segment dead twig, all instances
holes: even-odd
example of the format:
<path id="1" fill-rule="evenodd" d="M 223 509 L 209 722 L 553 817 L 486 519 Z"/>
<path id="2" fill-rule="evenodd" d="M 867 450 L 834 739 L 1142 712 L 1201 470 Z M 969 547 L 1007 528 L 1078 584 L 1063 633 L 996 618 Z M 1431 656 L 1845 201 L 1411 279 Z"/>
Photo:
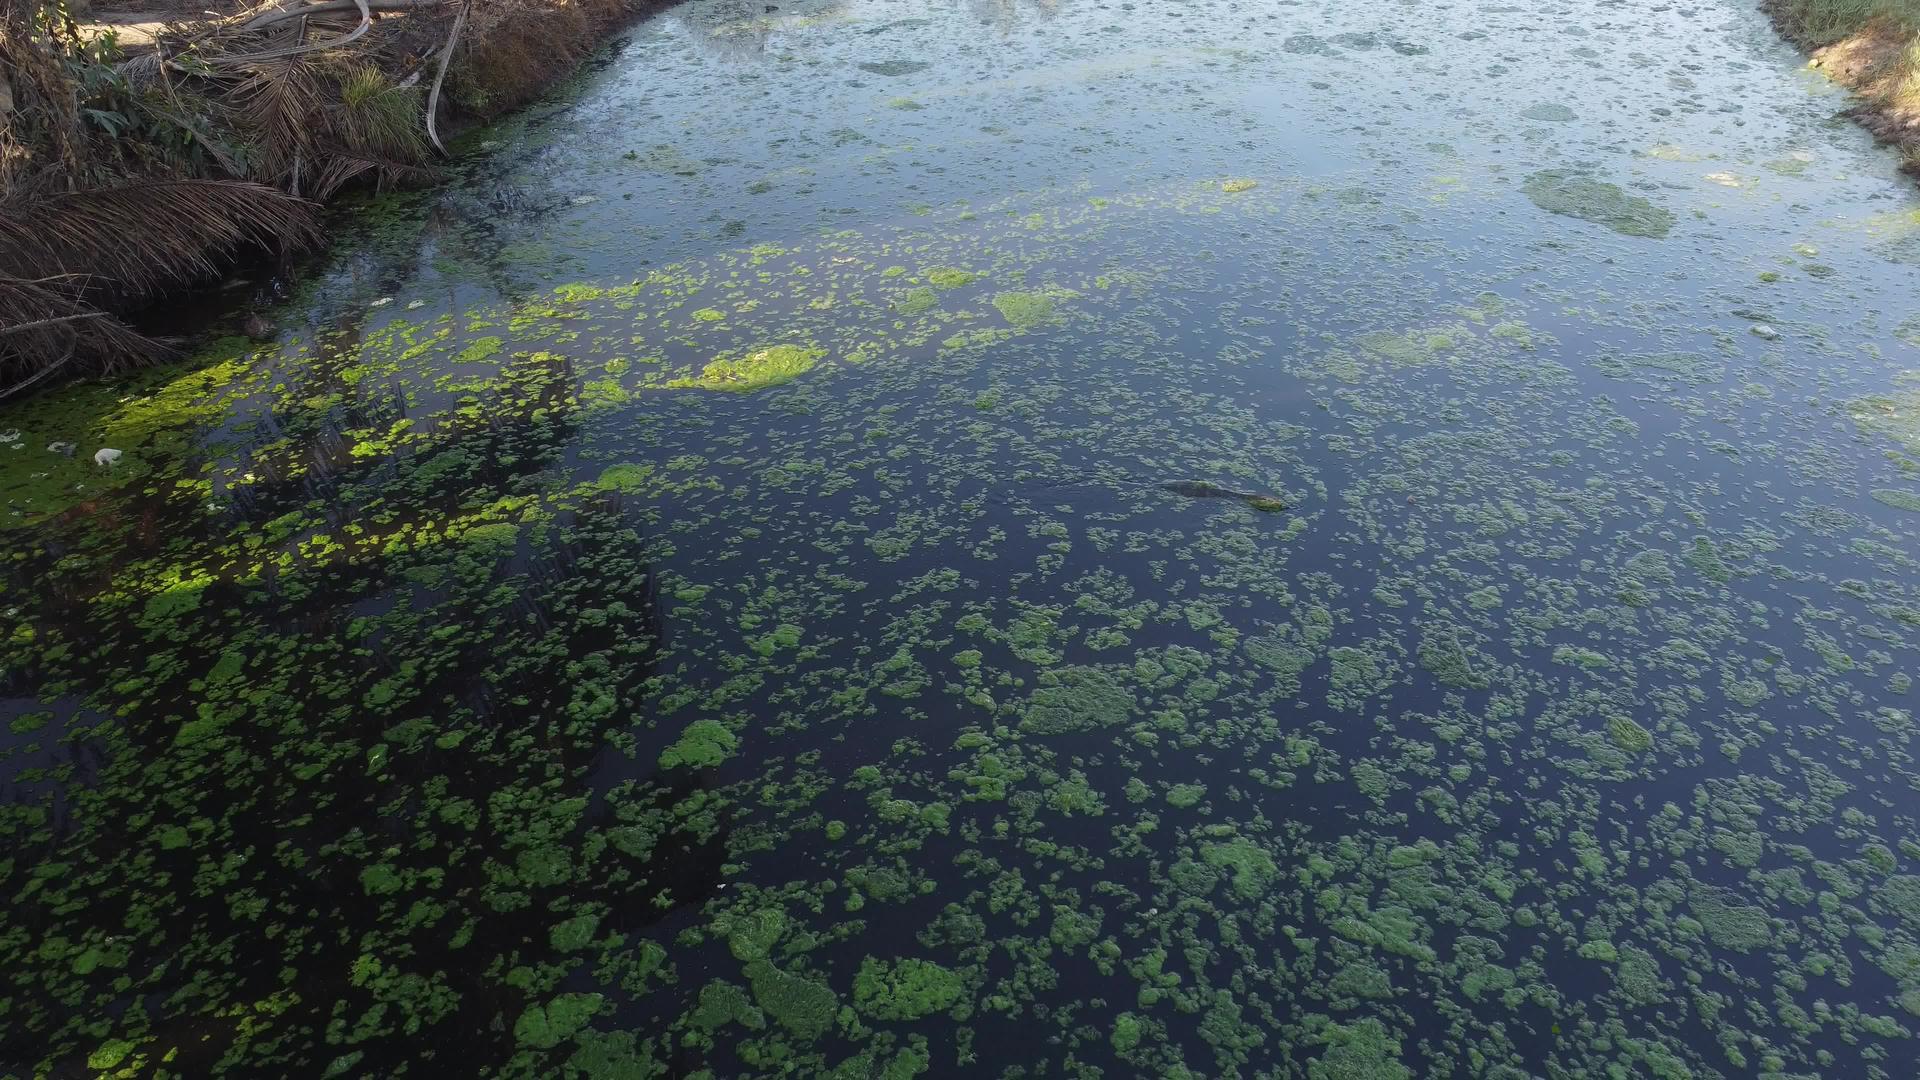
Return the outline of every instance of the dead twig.
<path id="1" fill-rule="evenodd" d="M 48 318 L 12 325 L 0 326 L 0 335 L 32 331 L 55 325 L 108 317 L 107 312 L 97 311 L 90 311 Z"/>
<path id="2" fill-rule="evenodd" d="M 464 2 L 459 8 L 452 28 L 438 58 L 438 68 L 430 91 L 426 108 L 426 129 L 431 142 L 443 155 L 447 152 L 437 133 L 436 120 L 438 100 L 454 49 L 465 23 L 470 5 Z"/>
<path id="3" fill-rule="evenodd" d="M 243 31 L 255 31 L 288 20 L 357 9 L 386 12 L 391 11 L 410 11 L 443 6 L 450 0 L 330 0 L 326 2 L 272 10 L 255 16 L 237 28 Z"/>

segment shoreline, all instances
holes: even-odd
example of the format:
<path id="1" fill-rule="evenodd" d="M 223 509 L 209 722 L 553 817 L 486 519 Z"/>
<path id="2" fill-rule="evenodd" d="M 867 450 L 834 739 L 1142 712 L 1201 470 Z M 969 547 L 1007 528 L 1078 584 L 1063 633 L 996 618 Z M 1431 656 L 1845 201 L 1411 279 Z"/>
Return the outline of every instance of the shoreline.
<path id="1" fill-rule="evenodd" d="M 1851 93 L 1854 101 L 1842 114 L 1869 132 L 1878 143 L 1894 147 L 1901 155 L 1900 171 L 1920 181 L 1920 35 L 1886 14 L 1874 14 L 1857 25 L 1820 34 L 1809 25 L 1806 0 L 1761 0 L 1760 8 L 1781 38 L 1807 57 L 1808 65 Z"/>
<path id="2" fill-rule="evenodd" d="M 221 292 L 238 269 L 325 251 L 341 230 L 326 216 L 365 191 L 438 189 L 455 154 L 452 140 L 521 109 L 573 76 L 625 29 L 672 6 L 675 0 L 514 0 L 482 6 L 438 0 L 394 0 L 246 5 L 224 14 L 195 13 L 162 0 L 163 10 L 140 11 L 159 32 L 121 45 L 100 33 L 121 15 L 105 12 L 86 23 L 14 9 L 0 25 L 0 62 L 0 130 L 0 233 L 12 255 L 0 257 L 0 400 L 166 361 L 175 349 L 135 328 L 160 304 L 196 305 Z M 192 75 L 166 77 L 178 57 L 193 58 Z M 299 36 L 285 44 L 289 11 L 301 13 Z M 112 101 L 85 97 L 95 83 L 115 87 Z M 257 314 L 246 317 L 250 337 L 270 328 Z M 308 19 L 335 35 L 309 42 Z M 124 226 L 109 236 L 93 226 L 111 218 Z M 182 92 L 200 113 L 183 121 Z M 109 129 L 81 117 L 118 116 Z"/>

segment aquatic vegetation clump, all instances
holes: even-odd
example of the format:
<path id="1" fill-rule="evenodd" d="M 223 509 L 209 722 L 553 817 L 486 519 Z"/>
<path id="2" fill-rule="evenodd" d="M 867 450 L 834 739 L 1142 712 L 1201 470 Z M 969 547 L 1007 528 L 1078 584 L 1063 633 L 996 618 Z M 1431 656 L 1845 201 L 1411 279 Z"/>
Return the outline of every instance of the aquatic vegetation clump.
<path id="1" fill-rule="evenodd" d="M 690 388 L 738 392 L 751 392 L 786 383 L 813 369 L 826 354 L 825 350 L 788 344 L 765 347 L 753 350 L 740 357 L 717 359 L 705 365 L 698 376 L 673 380 L 665 384 L 670 388 Z"/>
<path id="2" fill-rule="evenodd" d="M 1920 491 L 1904 489 L 1878 488 L 1870 492 L 1871 497 L 1883 504 L 1899 510 L 1920 513 Z"/>
<path id="3" fill-rule="evenodd" d="M 980 279 L 981 275 L 971 271 L 949 267 L 933 267 L 922 271 L 921 276 L 934 288 L 948 290 L 965 287 Z"/>
<path id="4" fill-rule="evenodd" d="M 1038 290 L 1034 291 L 1011 291 L 994 294 L 992 304 L 1001 314 L 1008 324 L 1017 329 L 1030 329 L 1046 324 L 1054 319 L 1057 295 L 1052 291 Z"/>
<path id="5" fill-rule="evenodd" d="M 701 719 L 690 724 L 676 741 L 661 752 L 658 759 L 661 768 L 688 767 L 711 767 L 726 761 L 738 747 L 738 738 L 717 720 Z"/>
<path id="6" fill-rule="evenodd" d="M 932 962 L 917 958 L 905 958 L 889 963 L 867 957 L 853 981 L 854 1003 L 859 1010 L 880 1019 L 909 1020 L 949 1010 L 963 998 L 965 984 L 960 974 Z"/>
<path id="7" fill-rule="evenodd" d="M 1523 191 L 1536 206 L 1548 212 L 1603 225 L 1623 235 L 1656 238 L 1666 237 L 1676 222 L 1675 214 L 1643 197 L 1630 195 L 1616 185 L 1595 179 L 1585 174 L 1560 170 L 1545 170 L 1529 175 L 1523 185 Z"/>

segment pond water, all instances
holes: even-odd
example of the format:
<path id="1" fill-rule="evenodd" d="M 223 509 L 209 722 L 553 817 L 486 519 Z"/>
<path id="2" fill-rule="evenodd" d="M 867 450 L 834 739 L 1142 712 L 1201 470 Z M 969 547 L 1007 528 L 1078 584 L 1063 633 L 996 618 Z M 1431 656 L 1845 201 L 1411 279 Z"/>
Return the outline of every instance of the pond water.
<path id="1" fill-rule="evenodd" d="M 6 625 L 0 732 L 0 1071 L 14 1076 L 645 1077 L 660 1076 L 1907 1077 L 1920 1044 L 1920 806 L 1913 685 L 1920 609 L 1920 199 L 1746 3 L 1595 3 L 694 1 L 639 25 L 557 97 L 466 141 L 449 187 L 375 202 L 279 319 L 278 343 L 213 339 L 192 364 L 45 396 L 0 414 Z"/>

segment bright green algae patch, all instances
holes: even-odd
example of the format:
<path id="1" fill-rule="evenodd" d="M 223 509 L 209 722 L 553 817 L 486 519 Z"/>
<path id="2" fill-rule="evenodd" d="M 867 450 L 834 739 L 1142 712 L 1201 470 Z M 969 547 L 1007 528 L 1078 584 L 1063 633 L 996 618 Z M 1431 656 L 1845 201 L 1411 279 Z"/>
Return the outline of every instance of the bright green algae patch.
<path id="1" fill-rule="evenodd" d="M 666 385 L 671 388 L 690 388 L 742 392 L 750 392 L 786 383 L 811 370 L 825 354 L 824 350 L 793 345 L 778 345 L 755 349 L 738 358 L 722 358 L 707 364 L 698 376 L 670 381 Z"/>

